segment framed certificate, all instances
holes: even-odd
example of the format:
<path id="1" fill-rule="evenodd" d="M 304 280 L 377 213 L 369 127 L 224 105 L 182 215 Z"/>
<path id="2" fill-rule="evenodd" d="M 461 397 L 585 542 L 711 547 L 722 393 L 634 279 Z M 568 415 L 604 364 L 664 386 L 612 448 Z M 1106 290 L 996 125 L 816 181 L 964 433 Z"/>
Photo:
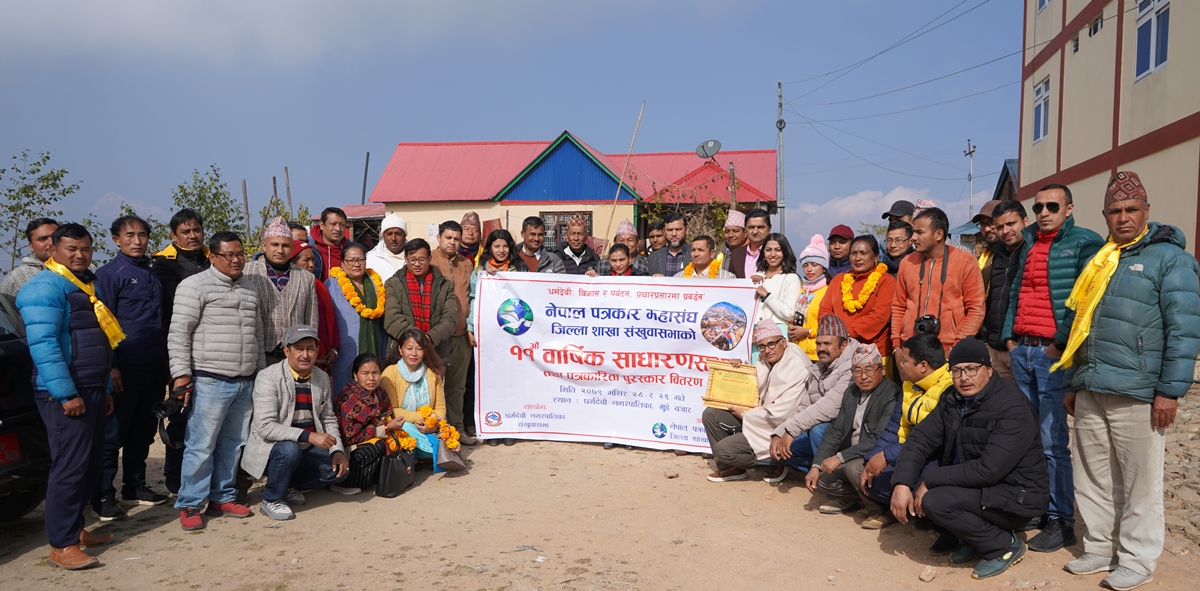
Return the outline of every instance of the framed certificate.
<path id="1" fill-rule="evenodd" d="M 756 365 L 742 364 L 736 368 L 726 361 L 711 359 L 707 361 L 709 370 L 709 378 L 706 392 L 702 399 L 704 406 L 723 409 L 732 408 L 744 411 L 759 406 Z"/>

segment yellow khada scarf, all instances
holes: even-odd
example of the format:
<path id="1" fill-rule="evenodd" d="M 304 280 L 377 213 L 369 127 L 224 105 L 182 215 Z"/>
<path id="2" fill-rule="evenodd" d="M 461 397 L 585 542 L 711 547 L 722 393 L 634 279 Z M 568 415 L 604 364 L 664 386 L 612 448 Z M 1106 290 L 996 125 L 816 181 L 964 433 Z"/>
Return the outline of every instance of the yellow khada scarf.
<path id="1" fill-rule="evenodd" d="M 1118 244 L 1110 236 L 1107 242 L 1088 263 L 1080 274 L 1066 302 L 1067 307 L 1076 311 L 1068 342 L 1061 358 L 1049 368 L 1051 372 L 1072 366 L 1074 354 L 1089 336 L 1093 314 L 1119 264 L 1120 255 L 1123 250 L 1138 242 L 1145 236 L 1149 229 L 1148 225 L 1139 235 L 1129 242 Z"/>
<path id="2" fill-rule="evenodd" d="M 44 264 L 45 268 L 54 272 L 65 278 L 86 294 L 93 306 L 99 325 L 106 335 L 111 348 L 115 348 L 125 337 L 117 319 L 112 313 L 95 294 L 95 287 L 90 283 L 84 283 L 70 270 L 63 265 L 51 258 L 46 260 Z"/>

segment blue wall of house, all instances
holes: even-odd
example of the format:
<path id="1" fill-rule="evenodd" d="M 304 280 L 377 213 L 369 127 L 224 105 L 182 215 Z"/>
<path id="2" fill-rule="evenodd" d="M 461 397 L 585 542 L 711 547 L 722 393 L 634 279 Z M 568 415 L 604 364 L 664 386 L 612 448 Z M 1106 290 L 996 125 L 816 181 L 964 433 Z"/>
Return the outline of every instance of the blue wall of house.
<path id="1" fill-rule="evenodd" d="M 600 201 L 612 201 L 617 189 L 617 182 L 576 145 L 570 141 L 563 141 L 503 196 L 502 200 L 541 202 Z M 631 202 L 636 198 L 623 186 L 619 200 L 623 202 Z"/>

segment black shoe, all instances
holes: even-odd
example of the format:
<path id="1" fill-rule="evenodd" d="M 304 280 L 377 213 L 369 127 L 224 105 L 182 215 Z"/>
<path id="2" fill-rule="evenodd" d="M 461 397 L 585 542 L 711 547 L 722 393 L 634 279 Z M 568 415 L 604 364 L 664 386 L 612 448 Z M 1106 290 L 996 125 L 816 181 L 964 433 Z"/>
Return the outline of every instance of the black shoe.
<path id="1" fill-rule="evenodd" d="M 996 558 L 980 560 L 972 572 L 972 579 L 983 579 L 993 577 L 1002 573 L 1012 566 L 1020 562 L 1026 553 L 1026 544 L 1013 534 L 1011 545 L 1007 552 Z"/>
<path id="2" fill-rule="evenodd" d="M 163 494 L 157 493 L 144 484 L 132 490 L 127 490 L 122 492 L 122 499 L 126 504 L 154 506 L 159 505 L 167 501 L 169 497 Z"/>
<path id="3" fill-rule="evenodd" d="M 611 442 L 609 442 L 603 444 L 603 448 L 607 450 L 610 450 L 615 448 L 616 444 Z"/>
<path id="4" fill-rule="evenodd" d="M 1047 516 L 1040 516 L 1032 519 L 1027 523 L 1022 526 L 1017 528 L 1017 531 L 1029 531 L 1042 529 L 1047 520 Z"/>
<path id="5" fill-rule="evenodd" d="M 967 544 L 963 543 L 951 556 L 950 560 L 952 565 L 959 566 L 974 561 L 980 557 L 980 553 L 971 546 Z"/>
<path id="6" fill-rule="evenodd" d="M 1076 544 L 1077 540 L 1072 526 L 1067 525 L 1061 518 L 1048 518 L 1046 525 L 1041 532 L 1029 540 L 1027 545 L 1030 550 L 1041 552 L 1054 552 L 1064 547 Z"/>
<path id="7" fill-rule="evenodd" d="M 511 446 L 515 445 L 516 441 L 514 438 L 505 438 L 504 437 L 503 442 L 505 446 Z"/>
<path id="8" fill-rule="evenodd" d="M 164 479 L 165 480 L 164 485 L 170 495 L 178 495 L 181 485 L 181 480 L 179 477 L 165 476 Z"/>
<path id="9" fill-rule="evenodd" d="M 499 439 L 489 439 L 487 440 L 486 440 L 488 445 L 491 446 L 499 446 L 501 442 Z"/>
<path id="10" fill-rule="evenodd" d="M 106 495 L 99 500 L 92 503 L 92 515 L 102 522 L 106 522 L 125 519 L 127 515 L 118 503 L 115 495 Z"/>
<path id="11" fill-rule="evenodd" d="M 942 556 L 951 554 L 958 549 L 960 542 L 956 536 L 946 533 L 942 533 L 932 545 L 929 550 L 930 554 L 934 556 Z"/>

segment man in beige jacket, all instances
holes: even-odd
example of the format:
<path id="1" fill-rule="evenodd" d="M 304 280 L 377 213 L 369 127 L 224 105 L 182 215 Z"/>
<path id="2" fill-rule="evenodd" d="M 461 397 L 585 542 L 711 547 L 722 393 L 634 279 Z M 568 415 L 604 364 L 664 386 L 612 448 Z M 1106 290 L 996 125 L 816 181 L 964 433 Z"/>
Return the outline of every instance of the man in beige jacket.
<path id="1" fill-rule="evenodd" d="M 759 395 L 759 407 L 748 410 L 706 408 L 703 414 L 703 421 L 717 469 L 707 477 L 712 483 L 747 479 L 746 469 L 761 460 L 768 460 L 772 432 L 795 413 L 812 369 L 812 363 L 807 356 L 797 345 L 788 342 L 779 326 L 768 320 L 758 322 L 754 329 L 754 340 L 761 354 L 756 365 Z M 785 473 L 783 467 L 776 466 L 766 475 L 770 482 L 779 482 Z M 737 366 L 741 361 L 733 360 Z"/>

